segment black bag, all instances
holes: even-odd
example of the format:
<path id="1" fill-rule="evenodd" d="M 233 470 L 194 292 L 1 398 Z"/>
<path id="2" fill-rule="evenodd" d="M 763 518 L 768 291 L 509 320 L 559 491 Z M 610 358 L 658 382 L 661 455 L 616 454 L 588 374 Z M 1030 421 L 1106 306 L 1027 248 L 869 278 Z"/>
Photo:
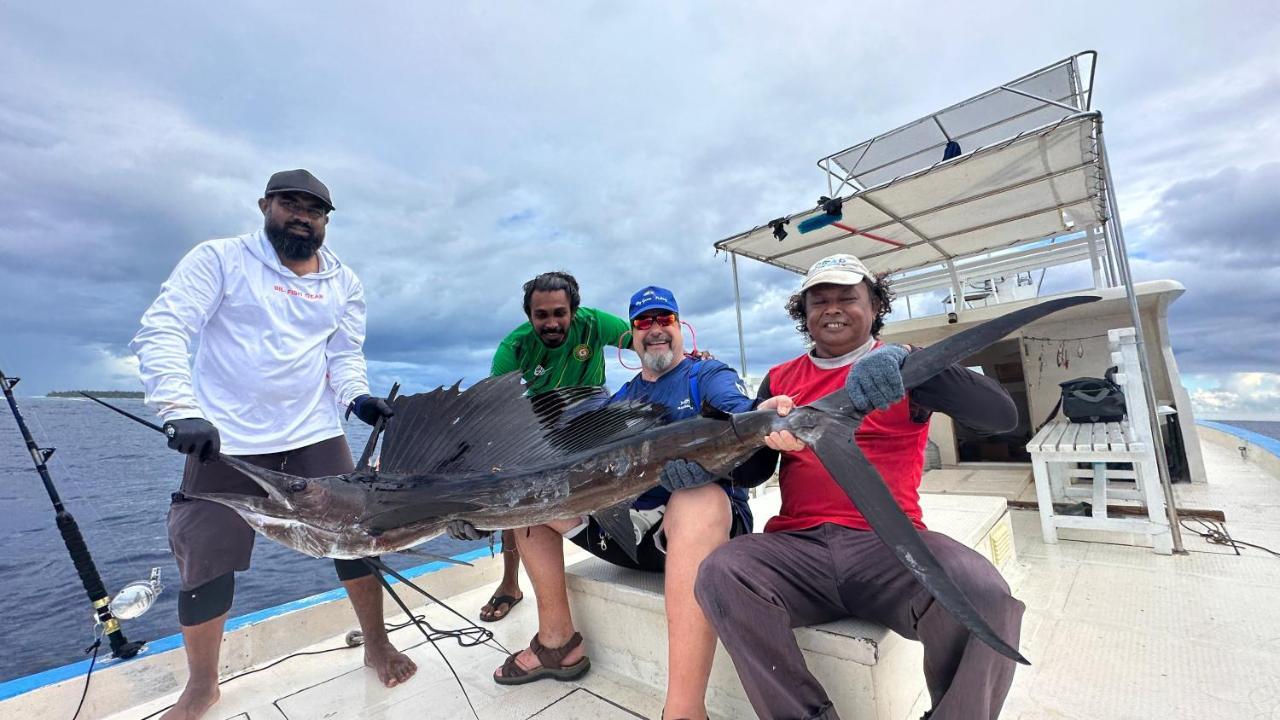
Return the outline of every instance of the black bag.
<path id="1" fill-rule="evenodd" d="M 1082 423 L 1091 422 L 1120 422 L 1126 414 L 1126 406 L 1123 391 L 1113 380 L 1116 367 L 1107 369 L 1104 378 L 1094 378 L 1084 377 L 1060 383 L 1061 395 L 1058 403 L 1044 424 L 1052 420 L 1060 411 L 1072 422 Z"/>

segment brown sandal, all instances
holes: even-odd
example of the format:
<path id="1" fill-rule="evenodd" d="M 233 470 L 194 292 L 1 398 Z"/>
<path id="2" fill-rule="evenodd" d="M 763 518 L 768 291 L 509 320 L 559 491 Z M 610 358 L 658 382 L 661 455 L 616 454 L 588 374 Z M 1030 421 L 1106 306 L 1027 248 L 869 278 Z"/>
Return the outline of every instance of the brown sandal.
<path id="1" fill-rule="evenodd" d="M 552 678 L 562 682 L 575 680 L 585 674 L 590 667 L 589 658 L 585 656 L 575 663 L 567 666 L 562 664 L 565 657 L 582 643 L 581 634 L 576 632 L 563 646 L 556 648 L 547 648 L 540 643 L 536 633 L 528 646 L 540 662 L 540 667 L 526 670 L 517 664 L 518 653 L 510 654 L 501 668 L 501 675 L 494 675 L 495 682 L 501 685 L 520 685 L 546 678 Z"/>

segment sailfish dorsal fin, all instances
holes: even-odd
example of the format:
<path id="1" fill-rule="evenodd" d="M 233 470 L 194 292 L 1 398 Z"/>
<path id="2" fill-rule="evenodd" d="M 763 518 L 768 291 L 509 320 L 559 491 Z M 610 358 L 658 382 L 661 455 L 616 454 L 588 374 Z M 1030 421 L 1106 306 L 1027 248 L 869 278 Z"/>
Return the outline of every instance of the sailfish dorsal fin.
<path id="1" fill-rule="evenodd" d="M 418 394 L 398 397 L 393 404 L 395 414 L 384 431 L 379 473 L 406 474 L 493 472 L 529 465 L 597 447 L 612 440 L 639 432 L 659 424 L 665 408 L 654 404 L 626 402 L 604 404 L 599 387 L 566 388 L 530 398 L 525 396 L 518 371 L 482 380 L 463 392 L 457 384 Z"/>

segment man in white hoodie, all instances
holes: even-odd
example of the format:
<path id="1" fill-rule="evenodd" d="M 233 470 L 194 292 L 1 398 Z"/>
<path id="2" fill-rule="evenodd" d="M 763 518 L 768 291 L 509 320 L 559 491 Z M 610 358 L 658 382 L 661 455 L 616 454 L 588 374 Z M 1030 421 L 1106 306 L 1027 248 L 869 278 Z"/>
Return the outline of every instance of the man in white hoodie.
<path id="1" fill-rule="evenodd" d="M 328 188 L 307 170 L 274 173 L 258 203 L 265 220 L 262 231 L 200 243 L 181 260 L 144 316 L 131 348 L 138 357 L 148 402 L 162 416 L 170 447 L 188 455 L 180 491 L 174 494 L 168 520 L 170 541 L 182 580 L 178 611 L 190 673 L 183 694 L 162 720 L 198 719 L 218 701 L 218 657 L 226 617 L 232 601 L 235 571 L 248 570 L 254 531 L 233 511 L 215 503 L 186 497 L 182 491 L 261 493 L 251 481 L 217 460 L 220 451 L 258 465 L 307 477 L 342 474 L 354 469 L 341 422 L 342 407 L 370 425 L 393 412 L 385 400 L 370 397 L 362 346 L 365 336 L 365 306 L 361 281 L 323 243 L 331 202 Z M 381 585 L 362 562 L 336 560 L 335 565 L 356 612 L 364 637 L 365 661 L 388 687 L 407 681 L 417 669 L 413 662 L 390 644 L 383 622 Z M 193 366 L 188 356 L 198 338 Z"/>

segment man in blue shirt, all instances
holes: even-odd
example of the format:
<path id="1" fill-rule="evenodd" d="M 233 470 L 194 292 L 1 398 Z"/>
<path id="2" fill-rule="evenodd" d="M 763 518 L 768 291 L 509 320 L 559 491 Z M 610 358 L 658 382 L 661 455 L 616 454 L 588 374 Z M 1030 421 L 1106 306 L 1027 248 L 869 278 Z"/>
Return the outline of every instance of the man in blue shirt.
<path id="1" fill-rule="evenodd" d="M 674 459 L 663 470 L 661 485 L 643 494 L 632 506 L 631 517 L 640 541 L 635 563 L 589 517 L 553 523 L 516 532 L 521 555 L 538 599 L 539 629 L 528 649 L 512 655 L 493 675 L 499 684 L 520 684 L 547 677 L 565 680 L 578 678 L 590 668 L 572 621 L 565 586 L 562 536 L 616 565 L 665 573 L 665 596 L 668 632 L 668 681 L 664 718 L 706 718 L 705 697 L 716 639 L 692 592 L 701 560 L 732 537 L 752 530 L 745 491 L 715 480 L 698 464 Z M 669 422 L 698 415 L 704 405 L 729 414 L 754 408 L 736 372 L 719 361 L 694 359 L 685 355 L 676 299 L 669 290 L 649 285 L 632 296 L 630 307 L 632 348 L 640 357 L 643 369 L 610 400 L 641 399 L 667 406 Z M 792 408 L 790 397 L 777 396 L 759 406 L 785 414 Z"/>

